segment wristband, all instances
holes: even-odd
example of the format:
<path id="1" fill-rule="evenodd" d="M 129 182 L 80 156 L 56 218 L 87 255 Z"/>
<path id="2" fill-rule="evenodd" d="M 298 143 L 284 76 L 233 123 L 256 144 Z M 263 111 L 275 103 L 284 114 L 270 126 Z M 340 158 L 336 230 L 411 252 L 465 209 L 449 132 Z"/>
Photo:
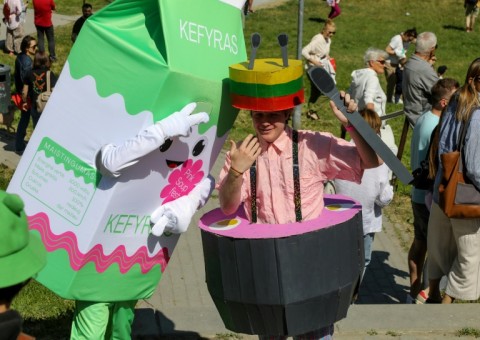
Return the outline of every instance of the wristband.
<path id="1" fill-rule="evenodd" d="M 231 166 L 230 169 L 232 171 L 238 176 L 236 177 L 243 176 L 243 173 L 237 170 Z"/>
<path id="2" fill-rule="evenodd" d="M 355 131 L 355 127 L 354 126 L 349 124 L 350 125 L 345 126 L 345 130 L 348 132 Z"/>

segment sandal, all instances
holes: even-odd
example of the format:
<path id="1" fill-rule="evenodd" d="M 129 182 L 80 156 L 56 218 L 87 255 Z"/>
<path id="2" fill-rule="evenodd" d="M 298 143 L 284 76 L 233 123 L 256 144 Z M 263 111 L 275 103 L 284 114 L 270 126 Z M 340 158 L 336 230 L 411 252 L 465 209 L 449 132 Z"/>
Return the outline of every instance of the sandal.
<path id="1" fill-rule="evenodd" d="M 309 110 L 307 113 L 307 117 L 313 120 L 318 120 L 319 118 L 316 112 L 312 110 Z"/>

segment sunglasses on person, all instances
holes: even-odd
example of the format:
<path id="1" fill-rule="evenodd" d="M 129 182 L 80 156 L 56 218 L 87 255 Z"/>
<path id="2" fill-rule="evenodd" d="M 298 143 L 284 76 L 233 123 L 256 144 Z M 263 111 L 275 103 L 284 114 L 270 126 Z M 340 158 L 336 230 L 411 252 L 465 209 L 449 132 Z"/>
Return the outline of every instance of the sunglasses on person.
<path id="1" fill-rule="evenodd" d="M 327 34 L 335 35 L 336 33 L 336 31 L 327 31 Z"/>
<path id="2" fill-rule="evenodd" d="M 376 60 L 376 62 L 381 63 L 379 64 L 385 65 L 386 61 L 384 60 Z"/>

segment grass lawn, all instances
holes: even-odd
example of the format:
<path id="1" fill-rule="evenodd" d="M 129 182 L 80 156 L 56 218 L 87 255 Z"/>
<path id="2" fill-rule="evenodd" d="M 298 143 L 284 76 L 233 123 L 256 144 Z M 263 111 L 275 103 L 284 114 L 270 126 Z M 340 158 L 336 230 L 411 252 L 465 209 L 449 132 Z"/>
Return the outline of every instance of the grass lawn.
<path id="1" fill-rule="evenodd" d="M 408 28 L 416 27 L 418 31 L 433 31 L 438 35 L 437 65 L 448 65 L 448 70 L 446 76 L 454 78 L 463 83 L 468 64 L 479 55 L 476 49 L 480 33 L 480 26 L 476 26 L 477 32 L 467 34 L 464 30 L 464 17 L 463 0 L 379 0 L 372 2 L 364 0 L 341 1 L 342 14 L 336 19 L 337 33 L 334 37 L 331 48 L 331 56 L 335 57 L 337 64 L 337 84 L 339 89 L 347 89 L 350 82 L 350 75 L 353 70 L 363 67 L 363 54 L 368 47 L 384 48 L 393 36 Z M 72 302 L 60 299 L 41 286 L 33 282 L 22 293 L 14 305 L 26 319 L 26 331 L 40 339 L 58 339 L 67 337 L 73 308 Z M 258 51 L 258 57 L 281 57 L 280 49 L 277 44 L 276 36 L 284 32 L 288 34 L 290 39 L 289 56 L 295 59 L 297 42 L 297 1 L 291 0 L 277 7 L 257 10 L 246 18 L 245 34 L 248 47 L 250 34 L 258 31 L 262 37 L 262 43 Z M 411 224 L 412 219 L 409 196 L 409 188 L 399 183 L 393 203 L 385 211 L 388 218 L 394 225 L 405 246 L 409 246 L 413 235 Z M 312 36 L 320 31 L 329 10 L 324 0 L 305 0 L 303 45 L 307 44 Z M 307 129 L 327 131 L 339 135 L 339 125 L 331 114 L 325 97 L 321 97 L 318 103 L 320 120 L 315 122 L 302 117 L 302 128 Z M 58 62 L 53 65 L 52 70 L 59 75 L 71 47 L 70 36 L 72 25 L 55 28 Z M 252 131 L 250 120 L 246 112 L 241 112 L 231 132 L 231 139 L 239 140 Z M 80 15 L 81 1 L 57 0 L 58 12 L 63 14 Z M 13 171 L 0 165 L 0 188 L 6 188 Z M 403 118 L 397 118 L 390 121 L 398 143 L 403 123 Z M 13 70 L 14 59 L 1 53 L 0 63 L 10 65 Z M 410 145 L 407 141 L 402 162 L 409 166 Z M 107 4 L 106 0 L 90 1 L 96 10 Z M 400 105 L 388 104 L 387 111 L 392 112 L 403 109 Z M 305 77 L 306 99 L 309 94 L 309 83 Z M 384 89 L 386 80 L 380 77 Z M 409 53 L 413 52 L 413 45 Z"/>

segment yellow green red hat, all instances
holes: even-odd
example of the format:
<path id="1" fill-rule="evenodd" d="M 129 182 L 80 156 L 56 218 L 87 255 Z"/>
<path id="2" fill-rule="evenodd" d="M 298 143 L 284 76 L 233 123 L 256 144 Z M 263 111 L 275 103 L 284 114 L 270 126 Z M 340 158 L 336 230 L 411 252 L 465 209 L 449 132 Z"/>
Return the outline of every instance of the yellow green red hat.
<path id="1" fill-rule="evenodd" d="M 303 66 L 301 60 L 288 60 L 288 66 L 284 66 L 283 60 L 279 58 L 267 58 L 265 59 L 256 59 L 252 69 L 248 69 L 249 63 L 245 62 L 232 65 L 229 68 L 230 88 L 232 104 L 235 108 L 258 111 L 278 111 L 292 108 L 304 102 L 303 77 Z"/>
<path id="2" fill-rule="evenodd" d="M 0 190 L 0 288 L 8 287 L 25 281 L 35 275 L 45 266 L 47 253 L 45 248 L 39 236 L 28 231 L 28 223 L 26 215 L 24 211 L 24 204 L 18 195 L 6 193 L 5 191 Z"/>

